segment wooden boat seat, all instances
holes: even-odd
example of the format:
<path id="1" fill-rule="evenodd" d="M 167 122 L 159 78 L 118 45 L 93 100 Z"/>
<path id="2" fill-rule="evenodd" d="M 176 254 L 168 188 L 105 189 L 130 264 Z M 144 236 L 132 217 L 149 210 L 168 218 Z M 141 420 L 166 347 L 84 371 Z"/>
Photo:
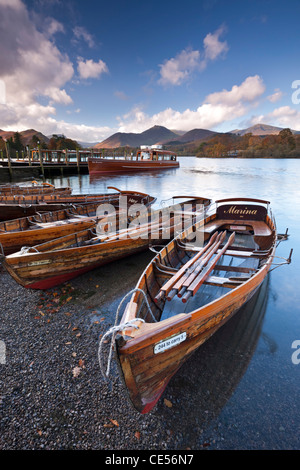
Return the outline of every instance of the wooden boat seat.
<path id="1" fill-rule="evenodd" d="M 248 220 L 243 220 L 239 221 L 227 219 L 216 219 L 210 222 L 204 226 L 204 232 L 210 234 L 219 229 L 225 225 L 229 228 L 233 225 L 233 230 L 238 230 L 238 226 L 242 230 L 246 230 L 248 227 L 253 230 L 255 236 L 268 236 L 272 235 L 272 231 L 264 221 Z"/>
<path id="2" fill-rule="evenodd" d="M 207 284 L 215 286 L 221 286 L 229 288 L 234 288 L 241 284 L 247 280 L 252 276 L 249 275 L 244 275 L 246 276 L 241 276 L 231 277 L 227 278 L 227 277 L 212 276 L 208 277 L 204 283 L 205 284 Z"/>

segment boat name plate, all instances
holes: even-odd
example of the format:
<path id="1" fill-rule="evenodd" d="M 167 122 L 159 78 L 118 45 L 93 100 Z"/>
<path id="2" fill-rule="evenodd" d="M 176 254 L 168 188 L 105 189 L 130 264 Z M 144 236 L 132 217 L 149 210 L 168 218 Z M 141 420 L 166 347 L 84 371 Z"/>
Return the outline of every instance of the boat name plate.
<path id="1" fill-rule="evenodd" d="M 186 340 L 186 332 L 182 332 L 184 333 L 177 334 L 170 337 L 154 345 L 154 354 L 160 353 L 173 347 L 176 346 L 182 342 Z"/>
<path id="2" fill-rule="evenodd" d="M 247 228 L 246 226 L 238 225 L 230 225 L 230 230 L 245 230 L 246 232 Z"/>
<path id="3" fill-rule="evenodd" d="M 41 261 L 37 261 L 28 263 L 28 266 L 35 266 L 49 264 L 51 263 L 51 260 L 39 260 Z"/>

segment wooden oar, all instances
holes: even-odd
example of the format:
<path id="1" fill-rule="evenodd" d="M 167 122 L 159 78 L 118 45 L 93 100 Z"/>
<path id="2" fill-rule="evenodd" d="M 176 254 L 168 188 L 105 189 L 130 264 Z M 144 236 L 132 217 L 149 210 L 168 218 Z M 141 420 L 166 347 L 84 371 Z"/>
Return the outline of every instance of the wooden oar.
<path id="1" fill-rule="evenodd" d="M 217 231 L 211 238 L 208 243 L 208 244 L 203 247 L 195 257 L 191 258 L 188 262 L 183 265 L 181 269 L 170 279 L 161 287 L 160 292 L 155 298 L 155 301 L 158 302 L 163 296 L 168 294 L 172 288 L 173 286 L 187 271 L 209 248 L 214 242 L 217 237 Z"/>
<path id="2" fill-rule="evenodd" d="M 197 263 L 196 269 L 188 276 L 182 284 L 181 287 L 180 291 L 178 293 L 178 297 L 181 298 L 187 289 L 188 287 L 194 280 L 206 265 L 208 262 L 217 251 L 225 239 L 226 237 L 226 231 L 219 233 L 216 241 L 213 245 L 212 247 L 206 255 L 201 259 L 200 263 Z"/>
<path id="3" fill-rule="evenodd" d="M 217 255 L 196 278 L 188 288 L 187 291 L 182 298 L 182 302 L 185 303 L 191 296 L 195 294 L 207 278 L 216 265 L 218 261 L 223 255 L 231 244 L 234 242 L 235 236 L 235 232 L 233 232 L 229 238 L 227 242 Z"/>

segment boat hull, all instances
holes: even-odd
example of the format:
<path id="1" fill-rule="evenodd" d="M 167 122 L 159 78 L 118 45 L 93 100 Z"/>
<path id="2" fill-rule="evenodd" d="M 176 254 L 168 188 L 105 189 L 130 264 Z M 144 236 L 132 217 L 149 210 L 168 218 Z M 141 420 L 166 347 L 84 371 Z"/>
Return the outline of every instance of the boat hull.
<path id="1" fill-rule="evenodd" d="M 0 243 L 3 249 L 4 254 L 8 255 L 21 250 L 23 246 L 26 247 L 44 243 L 55 238 L 62 237 L 75 232 L 94 228 L 96 224 L 96 220 L 91 217 L 87 217 L 87 218 L 70 221 L 50 224 L 52 223 L 44 224 L 45 227 L 22 231 L 0 233 Z"/>
<path id="2" fill-rule="evenodd" d="M 169 281 L 170 289 L 178 282 L 180 271 L 190 276 L 190 267 L 183 262 L 182 269 L 174 267 L 178 260 L 178 250 L 184 238 L 194 229 L 198 230 L 200 226 L 196 224 L 167 245 L 151 262 L 144 271 L 126 308 L 120 324 L 120 330 L 115 340 L 116 357 L 121 370 L 121 374 L 131 402 L 136 410 L 143 414 L 152 410 L 163 393 L 168 383 L 177 371 L 196 350 L 234 315 L 238 312 L 241 307 L 253 297 L 267 276 L 275 254 L 276 246 L 276 229 L 274 221 L 268 215 L 264 221 L 265 235 L 257 236 L 262 230 L 260 222 L 253 220 L 254 234 L 248 235 L 263 246 L 251 254 L 243 245 L 238 251 L 238 243 L 231 251 L 229 241 L 234 239 L 234 231 L 222 249 L 216 246 L 214 262 L 219 262 L 216 271 L 222 271 L 222 261 L 219 261 L 224 254 L 246 260 L 252 257 L 253 265 L 242 266 L 226 261 L 223 270 L 231 272 L 228 277 L 216 276 L 206 277 L 203 282 L 215 286 L 221 286 L 221 292 L 208 300 L 204 295 L 201 302 L 191 298 L 193 308 L 185 308 L 184 300 L 178 289 L 174 303 L 167 308 L 166 316 L 163 316 L 164 303 L 168 302 L 166 292 L 165 297 L 161 297 L 162 288 L 167 289 L 168 280 L 175 276 L 176 281 Z M 245 220 L 235 220 L 234 225 L 230 219 L 229 223 L 233 230 L 244 236 L 245 231 Z M 208 216 L 201 228 L 207 235 L 207 230 L 219 221 L 214 216 Z M 136 320 L 137 329 L 132 328 L 132 320 Z M 156 318 L 154 322 L 150 315 L 149 307 Z M 148 308 L 144 300 L 144 295 L 148 300 Z M 174 255 L 177 259 L 176 263 L 172 263 Z M 231 277 L 235 271 L 241 274 Z M 200 257 L 202 249 L 197 250 Z M 219 219 L 222 226 L 225 223 Z M 162 282 L 163 276 L 167 282 Z M 139 322 L 139 317 L 145 320 Z"/>
<path id="3" fill-rule="evenodd" d="M 134 172 L 139 172 L 170 169 L 179 167 L 179 161 L 148 161 L 120 160 L 107 159 L 95 158 L 89 158 L 88 163 L 89 170 L 89 174 L 108 174 Z"/>
<path id="4" fill-rule="evenodd" d="M 117 355 L 120 362 L 123 378 L 129 394 L 131 402 L 138 411 L 143 414 L 147 413 L 153 409 L 162 395 L 167 385 L 173 376 L 191 355 L 198 348 L 235 314 L 255 293 L 263 281 L 267 273 L 267 268 L 249 285 L 244 284 L 232 296 L 229 292 L 227 299 L 223 298 L 211 305 L 203 308 L 192 314 L 179 314 L 175 322 L 172 318 L 156 324 L 141 325 L 139 338 L 128 342 L 123 348 L 117 340 Z M 156 345 L 168 338 L 175 337 L 182 334 L 186 334 L 186 339 L 176 347 L 157 354 L 153 352 Z"/>
<path id="5" fill-rule="evenodd" d="M 99 236 L 95 235 L 89 229 L 51 240 L 47 242 L 6 256 L 3 261 L 3 265 L 15 280 L 21 285 L 27 288 L 46 289 L 57 285 L 78 276 L 83 273 L 117 260 L 148 249 L 150 245 L 165 245 L 174 237 L 175 231 L 182 228 L 184 202 L 166 208 L 166 212 L 169 219 L 169 228 L 164 227 L 163 223 L 167 223 L 167 219 L 156 220 L 155 214 L 159 217 L 161 209 L 153 213 L 153 219 L 140 226 L 135 226 L 134 222 L 125 229 Z M 194 204 L 194 217 L 203 218 L 202 206 L 209 207 L 210 199 L 195 198 L 188 201 L 188 206 Z M 106 224 L 106 219 L 101 219 L 100 224 Z M 175 216 L 179 207 L 179 215 Z"/>
<path id="6" fill-rule="evenodd" d="M 4 258 L 3 265 L 14 279 L 21 285 L 26 288 L 37 289 L 47 289 L 58 285 L 99 267 L 109 263 L 137 253 L 146 250 L 149 246 L 150 240 L 140 239 L 136 240 L 126 239 L 120 244 L 118 241 L 86 247 L 60 249 L 59 251 L 52 251 L 41 253 L 34 252 L 23 254 L 17 253 L 17 258 L 13 255 Z"/>

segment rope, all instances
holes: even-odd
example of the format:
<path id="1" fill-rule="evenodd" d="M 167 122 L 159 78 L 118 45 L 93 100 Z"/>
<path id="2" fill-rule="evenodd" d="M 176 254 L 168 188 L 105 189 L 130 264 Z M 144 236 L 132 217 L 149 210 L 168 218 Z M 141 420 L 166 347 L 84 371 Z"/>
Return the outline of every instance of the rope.
<path id="1" fill-rule="evenodd" d="M 39 250 L 34 247 L 29 247 L 23 246 L 20 251 L 21 255 L 26 254 L 31 250 L 32 250 L 39 253 Z"/>
<path id="2" fill-rule="evenodd" d="M 121 301 L 119 305 L 117 310 L 116 315 L 114 326 L 109 329 L 103 336 L 99 344 L 98 353 L 98 359 L 101 372 L 105 380 L 109 377 L 112 355 L 113 346 L 115 339 L 117 333 L 127 328 L 139 329 L 139 326 L 134 322 L 140 322 L 144 323 L 146 321 L 141 318 L 136 318 L 130 321 L 117 325 L 120 310 L 126 298 L 136 292 L 139 292 L 143 294 L 148 309 L 151 315 L 152 319 L 156 322 L 150 307 L 148 300 L 144 291 L 139 288 L 135 288 L 126 294 Z M 103 345 L 106 339 L 111 334 L 111 341 L 107 363 L 107 368 L 105 373 L 102 358 L 102 353 Z"/>

